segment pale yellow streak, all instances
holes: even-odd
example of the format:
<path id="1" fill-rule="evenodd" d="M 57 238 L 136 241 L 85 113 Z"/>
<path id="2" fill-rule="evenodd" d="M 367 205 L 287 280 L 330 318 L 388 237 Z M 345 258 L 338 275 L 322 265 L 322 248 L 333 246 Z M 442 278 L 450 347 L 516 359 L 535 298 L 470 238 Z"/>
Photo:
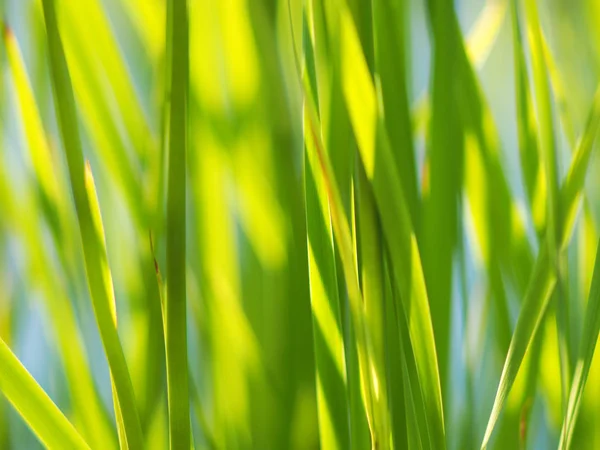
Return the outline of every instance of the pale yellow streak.
<path id="1" fill-rule="evenodd" d="M 273 151 L 267 130 L 259 124 L 249 125 L 232 150 L 234 167 L 239 197 L 238 208 L 242 225 L 260 261 L 265 268 L 276 270 L 282 267 L 287 260 L 286 235 L 286 219 L 276 196 L 277 185 L 275 178 L 275 170 L 273 158 Z"/>
<path id="2" fill-rule="evenodd" d="M 555 375 L 560 373 L 560 364 L 558 352 L 557 353 L 558 343 L 555 314 L 547 314 L 544 328 L 539 331 L 543 332 L 540 367 L 541 385 L 544 392 L 549 412 L 549 417 L 555 429 L 559 429 L 562 422 L 561 397 L 561 389 L 560 376 Z"/>
<path id="3" fill-rule="evenodd" d="M 23 125 L 30 154 L 31 163 L 44 193 L 53 204 L 57 204 L 59 190 L 54 169 L 55 165 L 45 136 L 45 131 L 42 124 L 37 106 L 29 81 L 18 45 L 12 32 L 6 31 L 5 38 L 7 56 L 12 73 L 22 119 L 20 121 Z"/>
<path id="4" fill-rule="evenodd" d="M 476 253 L 480 263 L 487 267 L 490 252 L 488 231 L 489 227 L 487 209 L 489 199 L 488 198 L 486 186 L 486 171 L 477 139 L 472 133 L 468 132 L 465 135 L 465 187 L 475 233 L 473 241 L 477 242 L 480 254 Z"/>
<path id="5" fill-rule="evenodd" d="M 91 212 L 92 224 L 95 230 L 94 234 L 100 238 L 102 247 L 106 248 L 105 234 L 100 212 L 100 209 L 91 168 L 89 162 L 86 161 L 84 175 L 85 185 Z M 115 328 L 117 325 L 117 320 L 116 303 L 114 293 L 113 283 L 111 273 L 106 256 L 100 258 L 101 274 L 105 281 L 103 285 L 106 289 L 106 298 L 109 299 L 109 306 Z"/>
<path id="6" fill-rule="evenodd" d="M 505 18 L 507 7 L 507 0 L 487 0 L 486 5 L 467 35 L 466 42 L 466 51 L 470 61 L 474 68 L 479 69 L 484 65 L 491 50 L 496 41 Z M 430 116 L 430 101 L 428 91 L 424 90 L 419 96 L 412 108 L 413 126 L 415 133 L 421 135 L 424 133 Z"/>
<path id="7" fill-rule="evenodd" d="M 344 8 L 341 13 L 341 49 L 343 89 L 351 121 L 361 153 L 367 177 L 372 180 L 374 172 L 377 123 L 377 100 L 374 86 L 361 46 L 354 22 L 347 8 Z"/>
<path id="8" fill-rule="evenodd" d="M 226 70 L 229 86 L 233 100 L 240 107 L 250 105 L 254 100 L 258 92 L 260 77 L 259 60 L 249 15 L 247 0 L 221 0 L 214 3 L 218 6 L 223 46 L 223 56 L 226 62 Z"/>
<path id="9" fill-rule="evenodd" d="M 123 4 L 129 12 L 129 16 L 141 39 L 143 41 L 151 59 L 156 64 L 165 50 L 166 1 L 158 0 L 123 0 Z"/>
<path id="10" fill-rule="evenodd" d="M 325 287 L 314 256 L 314 252 L 309 240 L 308 245 L 309 266 L 310 288 L 310 294 L 313 314 L 321 332 L 341 379 L 345 380 L 346 376 L 343 341 L 339 325 L 331 308 L 329 300 L 335 301 L 338 299 L 329 299 Z"/>
<path id="11" fill-rule="evenodd" d="M 337 441 L 329 407 L 327 403 L 327 399 L 325 395 L 319 373 L 317 372 L 316 378 L 317 390 L 317 394 L 318 416 L 319 424 L 320 442 L 323 449 L 330 449 L 335 450 L 340 449 L 339 443 Z"/>

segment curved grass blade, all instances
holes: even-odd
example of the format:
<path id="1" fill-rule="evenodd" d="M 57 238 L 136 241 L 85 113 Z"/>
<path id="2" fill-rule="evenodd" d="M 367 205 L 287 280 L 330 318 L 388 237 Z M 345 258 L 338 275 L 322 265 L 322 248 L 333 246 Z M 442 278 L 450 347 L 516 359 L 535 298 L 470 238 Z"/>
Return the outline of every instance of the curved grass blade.
<path id="1" fill-rule="evenodd" d="M 360 258 L 356 228 L 355 181 L 353 176 L 355 168 L 354 145 L 351 127 L 345 106 L 341 83 L 341 69 L 338 55 L 333 47 L 326 45 L 331 36 L 338 36 L 332 30 L 337 28 L 339 23 L 336 12 L 329 3 L 313 2 L 311 11 L 315 42 L 313 48 L 317 49 L 316 80 L 312 85 L 316 86 L 321 114 L 321 131 L 325 145 L 319 148 L 323 154 L 327 153 L 330 174 L 324 173 L 322 164 L 316 167 L 325 181 L 325 188 L 321 192 L 323 202 L 329 202 L 332 221 L 339 220 L 337 224 L 333 223 L 334 238 L 337 244 L 333 251 L 339 259 L 337 265 L 340 300 L 342 323 L 344 330 L 347 379 L 350 413 L 351 446 L 361 448 L 368 445 L 370 436 L 370 446 L 389 446 L 389 426 L 380 424 L 389 419 L 384 411 L 375 412 L 379 378 L 385 373 L 376 373 L 373 367 L 373 346 L 369 344 L 375 339 L 374 334 L 379 332 L 368 327 L 365 301 L 360 290 L 357 275 Z M 335 185 L 339 202 L 336 206 L 330 196 L 329 185 Z M 369 23 L 362 23 L 366 42 L 371 34 Z M 306 132 L 315 147 L 320 145 L 313 137 L 309 127 Z"/>
<path id="2" fill-rule="evenodd" d="M 404 31 L 406 2 L 402 0 L 387 1 L 381 0 L 373 0 L 373 25 L 375 52 L 375 69 L 379 77 L 380 82 L 377 86 L 382 101 L 384 121 L 391 145 L 394 150 L 393 154 L 395 163 L 409 204 L 409 209 L 415 228 L 419 229 L 420 198 L 417 186 L 416 163 L 413 142 L 410 112 L 408 101 L 407 84 Z"/>
<path id="3" fill-rule="evenodd" d="M 77 7 L 72 6 L 72 2 L 59 0 L 59 31 L 63 37 L 64 52 L 68 65 L 72 85 L 81 113 L 83 123 L 94 143 L 94 149 L 111 178 L 126 200 L 128 208 L 136 224 L 146 229 L 147 225 L 147 214 L 141 182 L 140 170 L 140 162 L 132 153 L 132 144 L 138 144 L 143 139 L 147 139 L 150 133 L 146 131 L 123 129 L 122 112 L 118 109 L 119 101 L 110 84 L 106 80 L 102 62 L 95 59 L 96 50 L 86 48 L 88 39 L 82 37 L 82 33 L 90 33 L 87 29 L 79 32 L 78 28 L 85 25 L 72 10 Z M 127 109 L 123 113 L 129 114 L 133 117 L 139 116 L 140 112 Z M 97 32 L 103 35 L 102 41 L 108 39 L 100 26 Z M 129 99 L 130 95 L 120 94 L 121 99 Z M 122 71 L 116 68 L 117 74 Z"/>
<path id="4" fill-rule="evenodd" d="M 173 0 L 166 19 L 172 24 L 171 73 L 171 93 L 169 121 L 167 210 L 166 225 L 166 265 L 167 285 L 165 338 L 166 342 L 167 376 L 169 420 L 169 441 L 171 449 L 190 449 L 190 415 L 188 373 L 186 305 L 186 167 L 188 108 L 189 74 L 188 0 Z"/>
<path id="5" fill-rule="evenodd" d="M 3 33 L 7 57 L 15 85 L 22 121 L 34 171 L 40 185 L 42 193 L 50 204 L 54 205 L 58 204 L 59 190 L 57 180 L 50 168 L 54 166 L 52 156 L 46 141 L 41 119 L 38 112 L 36 103 L 16 39 L 10 28 L 4 23 Z"/>
<path id="6" fill-rule="evenodd" d="M 84 348 L 79 339 L 72 339 L 80 335 L 72 305 L 68 300 L 67 286 L 51 269 L 53 265 L 51 259 L 44 248 L 43 237 L 40 232 L 36 215 L 37 204 L 27 201 L 24 208 L 12 200 L 18 196 L 13 195 L 4 199 L 4 217 L 12 218 L 11 223 L 23 237 L 22 241 L 25 245 L 33 278 L 32 282 L 39 282 L 45 293 L 44 297 L 53 323 L 57 342 L 69 385 L 75 416 L 82 424 L 82 431 L 87 440 L 93 445 L 102 445 L 113 448 L 116 444 L 114 430 L 110 427 L 107 415 L 96 391 Z M 51 153 L 15 36 L 5 24 L 4 36 L 9 64 L 13 78 L 31 159 L 42 196 L 42 205 L 48 204 L 54 210 L 47 215 L 47 220 L 54 232 L 55 245 L 59 250 L 63 264 L 67 265 L 64 247 L 66 246 L 62 237 L 66 234 L 62 227 L 67 226 L 68 220 L 64 215 L 66 192 L 58 180 L 59 172 Z"/>
<path id="7" fill-rule="evenodd" d="M 556 274 L 551 265 L 547 239 L 542 244 L 519 316 L 504 365 L 497 393 L 481 447 L 486 448 L 502 408 L 515 379 L 527 348 L 536 333 L 548 304 L 551 293 L 556 282 Z M 567 176 L 561 187 L 560 194 L 560 210 L 562 214 L 560 226 L 561 234 L 558 238 L 559 249 L 563 249 L 567 244 L 573 231 L 576 213 L 579 206 L 580 200 L 594 142 L 600 123 L 600 88 L 596 93 L 584 132 L 579 142 L 577 150 L 574 156 Z"/>
<path id="8" fill-rule="evenodd" d="M 567 409 L 562 428 L 559 443 L 559 449 L 567 449 L 571 447 L 571 443 L 582 399 L 585 386 L 590 370 L 600 329 L 600 240 L 596 254 L 596 259 L 583 328 L 578 360 L 576 365 L 568 401 Z"/>
<path id="9" fill-rule="evenodd" d="M 437 1 L 433 0 L 428 3 L 428 17 L 433 36 L 431 111 L 431 116 L 428 133 L 427 158 L 428 182 L 424 189 L 423 214 L 421 232 L 419 241 L 432 317 L 443 395 L 446 400 L 446 386 L 449 357 L 453 262 L 459 232 L 458 227 L 460 215 L 459 200 L 462 194 L 464 158 L 464 136 L 463 125 L 460 114 L 456 114 L 456 106 L 459 101 L 454 85 L 460 74 L 460 65 L 454 61 L 461 61 L 462 43 L 460 33 L 456 23 L 453 3 L 446 0 Z M 440 233 L 440 224 L 444 224 L 444 231 Z"/>
<path id="10" fill-rule="evenodd" d="M 471 63 L 475 68 L 480 69 L 485 63 L 489 54 L 499 35 L 506 16 L 507 2 L 511 0 L 488 0 L 480 15 L 470 30 L 465 43 L 468 56 Z M 412 115 L 413 130 L 416 135 L 424 135 L 430 118 L 431 110 L 430 100 L 428 90 L 420 94 L 417 100 L 411 109 Z"/>
<path id="11" fill-rule="evenodd" d="M 320 443 L 322 448 L 341 449 L 349 447 L 350 432 L 348 419 L 347 378 L 346 361 L 341 320 L 336 264 L 329 207 L 323 179 L 319 169 L 316 150 L 307 129 L 305 132 L 305 162 L 304 166 L 307 238 L 308 242 L 310 294 L 313 320 L 317 397 Z M 317 89 L 313 44 L 308 31 L 308 17 L 304 14 L 303 23 L 305 30 L 303 34 L 304 60 L 306 67 L 305 76 L 313 89 Z M 305 121 L 309 120 L 307 106 L 305 106 Z"/>
<path id="12" fill-rule="evenodd" d="M 544 171 L 540 159 L 532 96 L 529 85 L 529 79 L 525 56 L 521 27 L 519 22 L 518 5 L 518 0 L 511 0 L 511 14 L 513 29 L 513 47 L 515 71 L 516 100 L 517 108 L 517 123 L 521 168 L 525 184 L 525 189 L 534 225 L 539 235 L 545 227 L 546 184 Z"/>
<path id="13" fill-rule="evenodd" d="M 346 391 L 347 379 L 344 344 L 341 323 L 338 291 L 331 225 L 329 221 L 329 206 L 318 193 L 324 189 L 316 159 L 316 152 L 308 138 L 306 142 L 305 178 L 309 264 L 309 272 L 315 355 L 320 442 L 323 448 L 341 449 L 349 447 L 349 433 L 347 395 Z"/>
<path id="14" fill-rule="evenodd" d="M 19 413 L 43 444 L 50 449 L 70 448 L 75 449 L 88 449 L 89 447 L 71 424 L 20 362 L 3 340 L 0 337 L 0 364 L 2 368 L 0 372 L 0 390 Z"/>
<path id="15" fill-rule="evenodd" d="M 361 284 L 364 304 L 365 326 L 365 332 L 367 340 L 367 351 L 372 382 L 372 403 L 367 410 L 371 415 L 369 420 L 373 429 L 373 437 L 372 448 L 384 450 L 394 448 L 391 439 L 391 417 L 388 405 L 388 386 L 385 361 L 385 332 L 383 262 L 383 254 L 380 227 L 374 199 L 363 169 L 360 165 L 358 169 L 357 198 L 358 209 L 357 214 L 357 239 L 360 244 L 359 265 Z"/>
<path id="16" fill-rule="evenodd" d="M 554 131 L 553 108 L 551 101 L 549 78 L 544 53 L 544 46 L 540 21 L 538 15 L 536 0 L 526 0 L 527 33 L 532 61 L 533 77 L 535 89 L 535 103 L 538 121 L 540 152 L 545 170 L 547 189 L 546 205 L 547 203 L 546 225 L 547 243 L 550 247 L 549 252 L 550 263 L 557 275 L 557 288 L 554 294 L 557 304 L 558 313 L 556 317 L 559 345 L 559 350 L 561 373 L 561 390 L 564 404 L 566 407 L 566 397 L 570 380 L 570 357 L 568 347 L 568 306 L 563 286 L 564 282 L 561 267 L 562 266 L 558 238 L 561 232 L 559 228 L 560 224 L 559 181 L 557 147 L 556 139 Z"/>
<path id="17" fill-rule="evenodd" d="M 351 15 L 346 9 L 342 8 L 340 16 L 342 80 L 344 97 L 366 174 L 373 191 L 380 216 L 386 244 L 390 252 L 395 282 L 398 286 L 407 320 L 425 406 L 431 439 L 435 448 L 445 449 L 445 435 L 439 373 L 430 311 L 417 242 L 401 183 L 393 161 L 392 152 L 384 125 L 378 114 L 377 100 L 372 80 Z"/>
<path id="18" fill-rule="evenodd" d="M 83 153 L 79 135 L 79 128 L 74 97 L 58 26 L 53 0 L 43 0 L 43 8 L 50 53 L 50 65 L 56 104 L 57 115 L 69 169 L 72 193 L 74 197 L 83 249 L 87 278 L 97 323 L 107 358 L 116 394 L 115 404 L 121 412 L 126 439 L 126 445 L 131 449 L 143 448 L 143 438 L 132 385 L 122 347 L 117 333 L 115 300 L 110 271 L 107 260 L 104 235 L 98 202 L 89 165 L 84 165 Z"/>
<path id="19" fill-rule="evenodd" d="M 135 153 L 142 163 L 149 157 L 154 156 L 151 152 L 155 150 L 155 140 L 136 92 L 135 85 L 127 67 L 109 23 L 109 19 L 100 0 L 89 0 L 85 2 L 75 2 L 59 0 L 58 5 L 59 18 L 67 45 L 73 42 L 78 42 L 80 46 L 73 46 L 75 60 L 86 59 L 88 64 L 99 74 L 103 75 L 105 80 L 108 84 L 122 123 Z M 94 36 L 93 41 L 85 38 L 90 35 Z"/>

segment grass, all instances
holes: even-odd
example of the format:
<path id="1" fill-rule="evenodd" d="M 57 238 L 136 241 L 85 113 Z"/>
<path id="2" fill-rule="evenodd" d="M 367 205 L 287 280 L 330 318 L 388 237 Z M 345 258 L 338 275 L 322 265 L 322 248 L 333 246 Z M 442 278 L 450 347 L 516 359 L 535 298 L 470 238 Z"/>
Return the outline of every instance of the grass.
<path id="1" fill-rule="evenodd" d="M 600 52 L 596 1 L 586 0 L 567 8 L 558 1 L 494 0 L 468 2 L 385 0 L 169 0 L 5 1 L 0 3 L 4 19 L 2 51 L 0 209 L 0 448 L 351 449 L 597 448 L 599 444 L 598 356 L 600 281 L 596 140 L 600 123 Z"/>

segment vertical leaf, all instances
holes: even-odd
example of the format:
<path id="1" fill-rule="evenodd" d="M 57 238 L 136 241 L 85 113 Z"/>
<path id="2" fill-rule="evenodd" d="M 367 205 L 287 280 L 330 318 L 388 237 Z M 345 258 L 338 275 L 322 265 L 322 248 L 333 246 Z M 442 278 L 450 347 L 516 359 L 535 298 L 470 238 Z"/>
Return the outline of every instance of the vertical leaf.
<path id="1" fill-rule="evenodd" d="M 117 332 L 115 299 L 106 253 L 104 233 L 90 167 L 85 166 L 79 133 L 79 128 L 74 97 L 61 39 L 59 35 L 55 9 L 53 0 L 44 0 L 43 5 L 49 46 L 52 81 L 56 102 L 57 115 L 69 169 L 72 193 L 74 197 L 83 249 L 88 285 L 100 334 L 107 357 L 116 394 L 115 404 L 121 412 L 127 445 L 132 449 L 142 448 L 143 442 L 140 423 L 135 401 L 134 393 L 125 358 Z"/>
<path id="2" fill-rule="evenodd" d="M 167 20 L 172 22 L 171 75 L 171 93 L 169 121 L 167 213 L 166 222 L 167 285 L 166 312 L 166 349 L 169 417 L 170 433 L 170 449 L 190 449 L 190 430 L 186 308 L 186 169 L 189 75 L 188 0 L 172 0 Z"/>
<path id="3" fill-rule="evenodd" d="M 3 368 L 0 372 L 0 390 L 28 424 L 44 445 L 51 449 L 69 448 L 76 449 L 85 449 L 89 447 L 62 413 L 10 350 L 4 341 L 0 337 L 0 364 Z"/>

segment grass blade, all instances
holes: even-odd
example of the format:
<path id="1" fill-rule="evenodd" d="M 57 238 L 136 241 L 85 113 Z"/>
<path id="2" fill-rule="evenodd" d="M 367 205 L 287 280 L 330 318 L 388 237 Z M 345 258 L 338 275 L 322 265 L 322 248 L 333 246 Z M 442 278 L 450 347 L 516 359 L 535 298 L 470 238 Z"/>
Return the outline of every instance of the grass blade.
<path id="1" fill-rule="evenodd" d="M 487 60 L 487 58 L 499 35 L 506 16 L 507 2 L 511 0 L 488 0 L 485 6 L 472 27 L 469 31 L 465 44 L 470 63 L 477 69 L 481 69 Z M 412 108 L 412 116 L 413 130 L 415 134 L 421 136 L 425 134 L 431 113 L 430 97 L 428 91 L 421 93 Z"/>
<path id="2" fill-rule="evenodd" d="M 526 193 L 534 225 L 539 236 L 545 226 L 546 185 L 545 174 L 540 159 L 532 96 L 529 86 L 529 79 L 526 62 L 522 35 L 518 11 L 518 0 L 511 0 L 511 7 L 513 31 L 513 47 L 515 71 L 515 77 L 517 112 L 517 123 L 521 168 L 524 180 Z"/>
<path id="3" fill-rule="evenodd" d="M 85 449 L 90 448 L 71 424 L 15 356 L 0 337 L 0 364 L 3 368 L 0 372 L 0 390 L 19 413 L 44 445 L 50 449 L 70 448 L 75 449 Z"/>
<path id="4" fill-rule="evenodd" d="M 132 385 L 127 365 L 116 327 L 116 311 L 114 294 L 110 272 L 107 261 L 104 235 L 98 202 L 89 165 L 84 165 L 75 101 L 58 27 L 53 0 L 43 0 L 43 7 L 50 53 L 50 61 L 52 80 L 56 102 L 57 115 L 69 169 L 72 193 L 74 197 L 83 249 L 88 285 L 100 334 L 108 361 L 116 395 L 115 404 L 121 412 L 126 439 L 126 445 L 131 449 L 143 448 L 143 438 Z"/>
<path id="5" fill-rule="evenodd" d="M 599 243 L 595 265 L 583 327 L 579 355 L 576 366 L 570 391 L 567 408 L 560 437 L 559 449 L 566 449 L 570 448 L 576 422 L 580 408 L 585 386 L 590 370 L 600 330 L 600 241 Z"/>
<path id="6" fill-rule="evenodd" d="M 360 244 L 360 277 L 364 304 L 365 324 L 365 333 L 367 337 L 367 352 L 369 356 L 369 367 L 371 371 L 371 378 L 376 381 L 372 388 L 372 404 L 366 410 L 372 414 L 369 421 L 372 425 L 374 438 L 371 447 L 384 450 L 392 448 L 391 435 L 391 417 L 388 405 L 388 386 L 385 362 L 385 350 L 384 346 L 385 332 L 383 262 L 383 254 L 379 221 L 372 192 L 363 169 L 361 165 L 358 169 L 357 198 L 358 209 L 357 238 Z"/>
<path id="7" fill-rule="evenodd" d="M 507 355 L 495 399 L 482 444 L 482 448 L 486 447 L 499 416 L 501 410 L 515 379 L 527 348 L 538 328 L 548 304 L 549 298 L 556 281 L 555 271 L 552 269 L 547 247 L 548 243 L 544 241 L 541 247 L 529 285 L 527 293 L 524 299 Z M 596 93 L 585 130 L 579 142 L 577 150 L 574 156 L 567 176 L 561 187 L 560 194 L 560 210 L 562 214 L 560 228 L 561 234 L 558 238 L 560 249 L 564 248 L 568 242 L 573 230 L 576 213 L 579 206 L 586 174 L 588 169 L 594 140 L 600 124 L 600 88 Z"/>
<path id="8" fill-rule="evenodd" d="M 346 392 L 347 379 L 344 344 L 342 334 L 332 234 L 329 220 L 329 206 L 318 193 L 324 189 L 324 183 L 318 169 L 315 150 L 307 138 L 306 145 L 305 178 L 310 288 L 315 354 L 320 441 L 323 448 L 341 449 L 349 447 L 349 437 L 348 410 Z"/>
<path id="9" fill-rule="evenodd" d="M 166 233 L 167 276 L 166 321 L 165 331 L 166 337 L 167 378 L 170 434 L 169 434 L 170 449 L 190 449 L 190 421 L 189 400 L 186 311 L 186 168 L 189 74 L 188 6 L 186 0 L 172 0 L 172 4 L 168 12 L 172 15 L 166 19 L 177 26 L 172 26 L 171 71 L 171 95 L 169 120 L 168 175 Z"/>
<path id="10" fill-rule="evenodd" d="M 38 226 L 39 221 L 35 211 L 38 203 L 26 201 L 25 207 L 13 200 L 19 197 L 14 193 L 4 200 L 4 214 L 22 237 L 22 241 L 28 250 L 30 271 L 32 272 L 32 284 L 39 283 L 45 294 L 46 305 L 52 319 L 56 340 L 69 384 L 75 419 L 81 422 L 83 436 L 93 445 L 102 445 L 113 448 L 116 444 L 114 431 L 110 426 L 106 413 L 94 386 L 94 382 L 84 348 L 79 339 L 80 335 L 72 305 L 68 300 L 68 292 L 60 274 L 52 273 L 53 262 L 44 246 L 43 236 Z M 50 149 L 17 42 L 9 28 L 5 26 L 4 35 L 8 60 L 14 82 L 31 160 L 39 189 L 41 208 L 46 214 L 46 220 L 53 231 L 52 235 L 64 266 L 67 267 L 70 260 L 65 249 L 64 236 L 70 234 L 63 228 L 68 226 L 70 217 L 65 217 L 66 212 L 64 184 L 59 183 L 60 172 Z"/>
<path id="11" fill-rule="evenodd" d="M 341 44 L 342 83 L 345 100 L 365 171 L 372 188 L 380 216 L 386 244 L 390 252 L 395 283 L 398 287 L 409 326 L 409 332 L 426 409 L 430 435 L 434 448 L 445 448 L 445 435 L 439 373 L 430 311 L 417 242 L 401 183 L 393 161 L 392 153 L 384 126 L 378 114 L 377 101 L 373 84 L 351 15 L 346 9 L 342 7 L 340 20 Z"/>
<path id="12" fill-rule="evenodd" d="M 384 120 L 391 145 L 395 150 L 392 155 L 404 189 L 415 228 L 419 227 L 420 198 L 417 186 L 416 163 L 413 142 L 410 113 L 408 101 L 405 53 L 405 9 L 407 8 L 405 0 L 384 1 L 380 0 L 373 0 L 373 27 L 375 47 L 375 68 L 380 80 L 378 87 L 382 101 Z"/>
<path id="13" fill-rule="evenodd" d="M 434 52 L 432 63 L 432 77 L 431 119 L 428 132 L 427 155 L 427 182 L 424 189 L 424 205 L 422 231 L 420 242 L 424 270 L 433 323 L 443 394 L 445 394 L 449 355 L 452 289 L 453 257 L 458 238 L 459 211 L 459 199 L 462 193 L 464 157 L 464 140 L 461 117 L 455 111 L 458 100 L 454 86 L 455 80 L 459 75 L 460 65 L 452 62 L 460 61 L 461 37 L 457 26 L 452 1 L 429 1 L 429 22 L 433 32 Z M 444 224 L 444 232 L 439 231 L 440 224 Z"/>
<path id="14" fill-rule="evenodd" d="M 563 408 L 566 408 L 566 398 L 568 387 L 570 383 L 570 357 L 568 347 L 568 305 L 565 297 L 564 282 L 561 267 L 564 265 L 560 253 L 558 238 L 561 232 L 559 228 L 560 224 L 559 181 L 557 147 L 554 128 L 549 78 L 544 53 L 544 46 L 540 21 L 538 15 L 536 0 L 526 0 L 526 6 L 527 28 L 532 62 L 536 109 L 538 121 L 540 152 L 545 170 L 547 189 L 547 203 L 546 226 L 547 243 L 550 247 L 549 252 L 550 263 L 557 275 L 557 288 L 554 294 L 556 299 L 558 312 L 556 317 L 559 345 L 559 350 L 561 373 L 561 389 L 563 400 Z"/>

